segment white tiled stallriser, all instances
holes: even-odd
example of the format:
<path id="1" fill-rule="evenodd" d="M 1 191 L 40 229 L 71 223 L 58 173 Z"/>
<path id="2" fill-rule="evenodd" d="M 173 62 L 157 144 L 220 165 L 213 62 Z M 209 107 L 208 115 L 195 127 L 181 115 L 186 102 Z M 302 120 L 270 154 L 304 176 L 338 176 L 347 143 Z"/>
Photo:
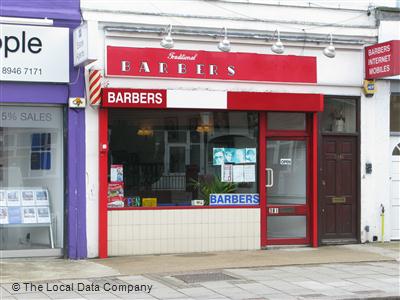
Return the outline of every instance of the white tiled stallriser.
<path id="1" fill-rule="evenodd" d="M 249 208 L 241 209 L 190 209 L 168 210 L 138 210 L 108 211 L 108 256 L 179 253 L 204 252 L 234 250 L 251 250 L 260 249 L 260 210 L 256 208 Z"/>

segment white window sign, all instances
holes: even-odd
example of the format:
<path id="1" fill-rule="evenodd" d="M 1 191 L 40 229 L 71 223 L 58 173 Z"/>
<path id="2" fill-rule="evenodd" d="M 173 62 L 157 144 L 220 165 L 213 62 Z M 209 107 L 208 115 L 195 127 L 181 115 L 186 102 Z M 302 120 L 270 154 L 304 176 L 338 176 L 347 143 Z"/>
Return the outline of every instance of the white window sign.
<path id="1" fill-rule="evenodd" d="M 62 112 L 60 109 L 53 107 L 36 107 L 14 106 L 0 106 L 0 127 L 32 128 L 58 128 L 59 124 L 62 119 Z"/>
<path id="2" fill-rule="evenodd" d="M 290 158 L 281 158 L 280 161 L 280 165 L 288 165 L 288 166 L 292 165 L 292 159 Z"/>
<path id="3" fill-rule="evenodd" d="M 0 24 L 0 81 L 19 81 L 42 82 L 69 82 L 69 29 L 65 28 L 34 26 L 10 25 Z"/>

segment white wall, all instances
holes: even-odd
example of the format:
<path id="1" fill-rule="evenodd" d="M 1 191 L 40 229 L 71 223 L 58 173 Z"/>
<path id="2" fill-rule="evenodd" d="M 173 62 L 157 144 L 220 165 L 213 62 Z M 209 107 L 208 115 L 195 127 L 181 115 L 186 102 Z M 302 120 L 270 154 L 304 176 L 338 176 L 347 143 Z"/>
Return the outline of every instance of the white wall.
<path id="1" fill-rule="evenodd" d="M 390 85 L 388 81 L 382 80 L 377 80 L 377 93 L 371 98 L 362 97 L 361 102 L 361 234 L 362 242 L 371 241 L 375 234 L 381 241 L 381 228 L 380 205 L 383 204 L 385 208 L 385 233 L 384 240 L 390 240 L 390 185 L 389 174 L 390 168 L 388 156 L 388 149 L 390 148 L 389 129 L 389 102 Z M 372 163 L 372 174 L 365 174 L 365 165 L 366 161 Z M 367 236 L 365 229 L 366 224 L 370 227 L 370 231 Z"/>
<path id="2" fill-rule="evenodd" d="M 98 112 L 97 108 L 87 107 L 85 116 L 86 120 L 86 165 L 86 224 L 88 257 L 90 258 L 98 256 L 98 227 L 99 205 L 99 175 L 98 170 L 99 160 L 98 151 L 99 147 L 98 138 L 99 134 L 98 127 Z"/>
<path id="3" fill-rule="evenodd" d="M 211 208 L 210 209 L 142 210 L 108 211 L 108 252 L 110 256 L 178 253 L 236 250 L 253 250 L 260 249 L 260 208 L 229 209 Z"/>

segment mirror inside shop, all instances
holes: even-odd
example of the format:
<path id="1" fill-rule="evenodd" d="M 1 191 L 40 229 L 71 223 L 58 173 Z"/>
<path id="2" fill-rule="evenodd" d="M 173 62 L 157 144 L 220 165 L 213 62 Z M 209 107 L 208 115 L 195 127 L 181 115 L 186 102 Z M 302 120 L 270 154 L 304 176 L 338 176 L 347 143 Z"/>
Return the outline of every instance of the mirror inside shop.
<path id="1" fill-rule="evenodd" d="M 165 111 L 122 109 L 109 109 L 108 205 L 109 208 L 134 207 L 233 205 L 259 205 L 258 189 L 258 113 L 250 112 L 237 112 L 170 110 Z"/>

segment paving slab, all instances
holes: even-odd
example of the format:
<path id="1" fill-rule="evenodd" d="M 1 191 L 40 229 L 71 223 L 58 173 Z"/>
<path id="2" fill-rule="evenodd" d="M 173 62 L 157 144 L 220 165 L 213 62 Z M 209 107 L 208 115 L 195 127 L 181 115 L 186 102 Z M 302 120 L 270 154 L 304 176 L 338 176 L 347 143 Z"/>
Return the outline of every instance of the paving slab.
<path id="1" fill-rule="evenodd" d="M 379 246 L 361 245 L 363 247 L 351 248 L 341 246 L 329 247 L 330 255 L 339 254 L 337 258 L 330 258 L 328 263 L 319 264 L 314 262 L 325 255 L 321 249 L 288 251 L 277 249 L 258 254 L 258 251 L 227 252 L 204 256 L 208 259 L 222 257 L 222 262 L 211 267 L 208 261 L 199 261 L 193 266 L 181 266 L 173 270 L 160 272 L 149 273 L 150 270 L 161 270 L 153 264 L 159 260 L 166 261 L 168 266 L 170 259 L 176 263 L 190 262 L 191 259 L 198 259 L 202 256 L 154 256 L 138 257 L 139 263 L 150 262 L 150 269 L 140 273 L 136 270 L 131 270 L 137 257 L 129 257 L 132 261 L 125 274 L 121 269 L 92 261 L 72 262 L 75 277 L 65 269 L 58 276 L 57 269 L 70 267 L 68 261 L 61 262 L 50 259 L 47 272 L 56 276 L 46 280 L 49 275 L 37 276 L 37 272 L 44 267 L 37 267 L 31 262 L 27 265 L 33 268 L 34 279 L 28 279 L 29 270 L 24 274 L 19 274 L 22 270 L 9 272 L 11 267 L 19 264 L 22 260 L 3 260 L 0 265 L 2 269 L 5 265 L 6 280 L 0 285 L 1 299 L 113 299 L 239 299 L 357 299 L 395 297 L 400 298 L 400 263 L 390 256 L 382 256 L 375 248 Z M 51 291 L 56 285 L 72 285 L 76 288 L 79 283 L 90 286 L 95 283 L 102 285 L 106 283 L 118 285 L 152 285 L 151 293 L 129 293 L 122 291 L 79 291 L 75 290 L 66 292 L 52 291 L 40 292 L 36 290 L 26 291 L 25 284 L 48 285 Z M 297 259 L 296 263 L 288 265 L 268 264 L 270 254 L 279 256 L 281 252 L 292 253 Z M 94 270 L 101 272 L 94 275 L 92 270 L 84 270 L 77 272 L 77 266 L 88 268 L 94 265 Z M 362 248 L 364 252 L 358 253 L 357 260 L 346 262 L 350 257 L 354 258 L 355 252 Z M 234 264 L 232 260 L 250 258 L 248 265 L 241 261 Z M 196 278 L 201 281 L 184 281 L 180 278 Z M 308 256 L 309 252 L 316 256 L 311 264 Z M 360 257 L 365 258 L 379 258 L 375 261 L 369 260 L 360 261 Z M 10 278 L 22 278 L 26 281 L 8 281 Z M 21 288 L 14 290 L 12 283 L 19 283 Z M 385 252 L 398 250 L 387 247 Z M 40 260 L 36 263 L 46 264 L 46 261 Z M 368 251 L 373 246 L 373 252 Z M 300 265 L 298 262 L 308 262 Z M 50 269 L 55 263 L 55 269 Z M 295 260 L 291 258 L 285 262 Z"/>

